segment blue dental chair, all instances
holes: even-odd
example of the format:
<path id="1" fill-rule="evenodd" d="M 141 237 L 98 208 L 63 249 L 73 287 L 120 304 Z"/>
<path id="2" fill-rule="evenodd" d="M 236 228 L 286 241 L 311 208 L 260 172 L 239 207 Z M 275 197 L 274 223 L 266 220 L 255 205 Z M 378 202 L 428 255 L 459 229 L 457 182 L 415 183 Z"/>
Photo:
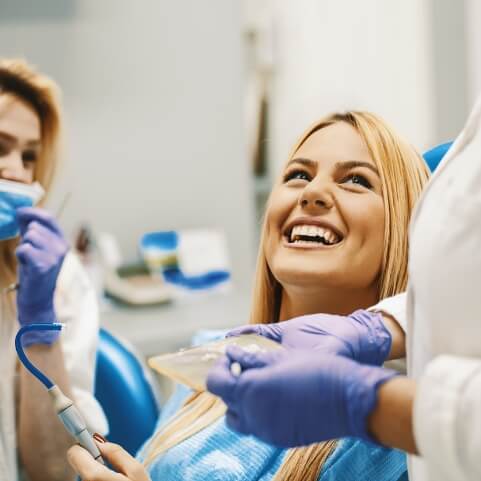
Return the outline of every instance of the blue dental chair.
<path id="1" fill-rule="evenodd" d="M 446 142 L 435 147 L 424 153 L 423 156 L 432 173 L 438 165 L 453 143 L 454 142 Z"/>
<path id="2" fill-rule="evenodd" d="M 158 403 L 152 383 L 147 372 L 138 357 L 126 346 L 104 329 L 100 329 L 97 357 L 95 385 L 95 396 L 103 408 L 109 423 L 109 428 L 108 440 L 119 444 L 134 456 L 143 443 L 148 439 L 153 432 L 159 415 Z"/>

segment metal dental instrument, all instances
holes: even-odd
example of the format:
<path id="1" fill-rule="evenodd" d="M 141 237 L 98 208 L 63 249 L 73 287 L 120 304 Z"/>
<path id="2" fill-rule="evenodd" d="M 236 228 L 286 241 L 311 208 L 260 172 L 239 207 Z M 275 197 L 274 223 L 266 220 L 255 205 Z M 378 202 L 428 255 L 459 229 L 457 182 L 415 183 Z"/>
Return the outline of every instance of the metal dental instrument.
<path id="1" fill-rule="evenodd" d="M 64 395 L 58 386 L 53 383 L 50 379 L 33 365 L 27 357 L 23 349 L 21 341 L 23 335 L 29 331 L 42 330 L 55 330 L 60 331 L 64 325 L 59 323 L 51 324 L 30 324 L 19 329 L 15 339 L 15 345 L 18 356 L 20 360 L 27 370 L 41 382 L 46 388 L 51 397 L 57 415 L 62 422 L 66 429 L 78 442 L 85 449 L 99 462 L 105 464 L 98 448 L 87 428 L 85 421 L 71 399 Z"/>

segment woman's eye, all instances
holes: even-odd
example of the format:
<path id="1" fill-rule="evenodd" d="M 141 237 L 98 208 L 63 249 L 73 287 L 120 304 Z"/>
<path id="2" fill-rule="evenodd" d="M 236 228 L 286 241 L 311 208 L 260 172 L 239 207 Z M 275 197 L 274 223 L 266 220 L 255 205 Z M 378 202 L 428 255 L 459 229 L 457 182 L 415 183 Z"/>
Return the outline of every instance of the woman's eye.
<path id="1" fill-rule="evenodd" d="M 284 182 L 287 182 L 291 180 L 301 180 L 310 181 L 311 179 L 310 175 L 306 172 L 301 170 L 295 170 L 285 175 L 284 180 Z"/>
<path id="2" fill-rule="evenodd" d="M 31 163 L 36 161 L 37 159 L 37 152 L 35 151 L 26 151 L 22 153 L 22 161 L 25 163 Z"/>
<path id="3" fill-rule="evenodd" d="M 357 174 L 352 174 L 345 178 L 342 182 L 343 183 L 360 185 L 368 189 L 372 189 L 372 185 L 364 176 Z"/>

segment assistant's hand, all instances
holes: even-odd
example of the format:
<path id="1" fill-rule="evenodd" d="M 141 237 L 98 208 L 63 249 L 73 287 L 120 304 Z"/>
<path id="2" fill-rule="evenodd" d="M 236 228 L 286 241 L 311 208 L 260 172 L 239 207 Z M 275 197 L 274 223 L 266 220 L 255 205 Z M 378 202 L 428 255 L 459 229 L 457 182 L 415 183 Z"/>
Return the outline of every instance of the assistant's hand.
<path id="1" fill-rule="evenodd" d="M 228 407 L 226 421 L 228 426 L 242 433 L 254 435 L 268 443 L 283 447 L 301 446 L 346 436 L 353 436 L 370 439 L 367 429 L 367 417 L 375 406 L 378 387 L 397 373 L 382 368 L 362 365 L 340 355 L 324 354 L 310 350 L 278 350 L 265 353 L 248 353 L 236 346 L 229 346 L 225 357 L 214 366 L 208 376 L 207 387 L 212 393 L 221 397 Z M 231 373 L 230 366 L 231 362 L 238 362 L 242 368 L 242 372 L 238 378 Z"/>
<path id="2" fill-rule="evenodd" d="M 266 337 L 282 344 L 285 348 L 306 349 L 315 349 L 324 353 L 331 353 L 345 356 L 364 364 L 382 365 L 388 356 L 391 348 L 391 335 L 383 322 L 381 314 L 364 310 L 358 310 L 348 316 L 321 314 L 307 315 L 276 323 L 247 325 L 229 332 L 227 336 L 237 336 L 243 334 L 256 334 Z"/>
<path id="3" fill-rule="evenodd" d="M 16 251 L 18 262 L 18 278 L 19 286 L 17 294 L 17 308 L 19 322 L 22 326 L 33 323 L 53 323 L 56 319 L 53 302 L 57 279 L 65 257 L 69 248 L 61 230 L 53 216 L 46 211 L 38 208 L 19 208 L 17 212 L 21 239 Z M 50 331 L 42 331 L 38 333 L 34 332 L 24 335 L 24 344 L 29 345 L 35 343 L 51 343 L 58 337 L 58 332 Z"/>
<path id="4" fill-rule="evenodd" d="M 77 445 L 71 447 L 67 453 L 68 460 L 73 469 L 77 472 L 83 481 L 151 481 L 142 464 L 135 459 L 120 446 L 113 443 L 106 442 L 97 444 L 104 460 L 108 461 L 118 472 L 113 471 L 93 459 L 89 452 Z"/>

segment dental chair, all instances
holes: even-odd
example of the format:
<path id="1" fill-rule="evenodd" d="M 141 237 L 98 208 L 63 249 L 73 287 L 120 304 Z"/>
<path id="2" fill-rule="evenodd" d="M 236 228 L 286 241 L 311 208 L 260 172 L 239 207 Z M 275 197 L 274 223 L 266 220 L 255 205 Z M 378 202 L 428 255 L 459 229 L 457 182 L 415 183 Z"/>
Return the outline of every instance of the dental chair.
<path id="1" fill-rule="evenodd" d="M 454 142 L 446 142 L 435 147 L 425 152 L 423 155 L 424 158 L 432 173 L 438 165 L 453 143 Z"/>
<path id="2" fill-rule="evenodd" d="M 122 342 L 104 329 L 100 329 L 97 357 L 95 387 L 95 396 L 101 405 L 108 420 L 109 426 L 108 440 L 119 444 L 134 456 L 143 443 L 148 439 L 153 432 L 159 415 L 159 405 L 152 378 L 140 359 L 126 343 Z"/>

